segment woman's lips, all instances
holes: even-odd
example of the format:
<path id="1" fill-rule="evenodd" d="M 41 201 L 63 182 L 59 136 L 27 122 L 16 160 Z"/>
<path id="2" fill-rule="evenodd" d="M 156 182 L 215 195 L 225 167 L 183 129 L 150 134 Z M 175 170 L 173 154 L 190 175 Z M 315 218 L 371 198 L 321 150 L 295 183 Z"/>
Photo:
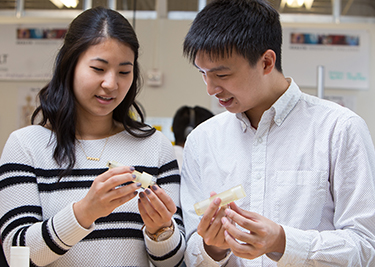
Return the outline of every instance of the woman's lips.
<path id="1" fill-rule="evenodd" d="M 100 96 L 96 95 L 96 97 L 100 103 L 105 104 L 107 104 L 111 102 L 111 100 L 112 102 L 114 98 L 110 97 Z"/>

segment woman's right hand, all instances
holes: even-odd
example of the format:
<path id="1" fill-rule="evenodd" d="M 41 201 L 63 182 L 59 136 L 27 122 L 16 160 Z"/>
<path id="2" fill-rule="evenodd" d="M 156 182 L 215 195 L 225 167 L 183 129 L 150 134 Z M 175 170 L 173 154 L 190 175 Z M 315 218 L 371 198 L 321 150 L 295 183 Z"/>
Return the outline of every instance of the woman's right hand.
<path id="1" fill-rule="evenodd" d="M 117 207 L 127 202 L 139 194 L 136 190 L 141 187 L 141 183 L 130 183 L 125 186 L 119 186 L 123 184 L 134 180 L 136 178 L 132 174 L 135 168 L 127 166 L 121 166 L 119 167 L 113 168 L 96 177 L 89 191 L 85 197 L 73 205 L 73 210 L 76 218 L 82 227 L 89 228 L 96 219 L 107 216 Z"/>

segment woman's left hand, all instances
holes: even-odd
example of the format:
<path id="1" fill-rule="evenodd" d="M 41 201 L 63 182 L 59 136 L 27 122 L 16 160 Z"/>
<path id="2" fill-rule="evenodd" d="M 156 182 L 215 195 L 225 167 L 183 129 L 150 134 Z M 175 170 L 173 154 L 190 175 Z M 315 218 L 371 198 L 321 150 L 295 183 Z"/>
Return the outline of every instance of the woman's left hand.
<path id="1" fill-rule="evenodd" d="M 163 189 L 156 185 L 154 185 L 150 188 L 146 188 L 143 192 L 139 193 L 138 207 L 140 214 L 144 222 L 147 231 L 152 234 L 157 232 L 160 228 L 171 226 L 172 222 L 171 219 L 173 215 L 177 210 L 176 206 L 171 198 Z"/>

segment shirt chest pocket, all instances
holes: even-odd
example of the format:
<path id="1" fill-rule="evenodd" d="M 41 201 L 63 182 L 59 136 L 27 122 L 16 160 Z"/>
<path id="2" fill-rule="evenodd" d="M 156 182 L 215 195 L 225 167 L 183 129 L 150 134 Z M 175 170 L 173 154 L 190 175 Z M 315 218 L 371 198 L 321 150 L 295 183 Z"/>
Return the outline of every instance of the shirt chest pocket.
<path id="1" fill-rule="evenodd" d="M 276 174 L 276 186 L 274 202 L 274 207 L 275 217 L 279 223 L 294 227 L 301 229 L 316 229 L 321 221 L 323 211 L 329 191 L 328 174 L 327 172 L 311 171 L 278 171 Z"/>

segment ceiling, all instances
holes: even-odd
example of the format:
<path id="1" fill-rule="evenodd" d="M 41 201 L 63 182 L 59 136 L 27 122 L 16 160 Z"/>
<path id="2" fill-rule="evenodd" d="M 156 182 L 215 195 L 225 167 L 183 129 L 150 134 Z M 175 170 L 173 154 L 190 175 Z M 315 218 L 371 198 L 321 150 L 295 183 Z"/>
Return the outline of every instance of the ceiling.
<path id="1" fill-rule="evenodd" d="M 375 17 L 375 0 L 314 0 L 310 9 L 308 10 L 303 6 L 300 8 L 293 8 L 286 6 L 282 9 L 280 9 L 280 4 L 282 0 L 268 0 L 274 7 L 278 9 L 280 13 L 291 14 L 311 14 L 328 15 L 332 14 L 333 10 L 332 6 L 334 1 L 339 1 L 340 5 L 341 15 L 352 16 Z M 48 0 L 0 0 L 0 10 L 7 10 L 16 9 L 17 1 L 24 1 L 24 10 L 59 10 L 53 3 Z M 116 10 L 133 10 L 134 6 L 138 10 L 155 10 L 155 2 L 161 0 L 116 0 Z M 196 12 L 198 8 L 198 4 L 200 0 L 163 0 L 167 2 L 168 11 L 191 11 Z M 100 6 L 98 5 L 107 6 L 108 4 L 108 0 L 92 0 L 92 6 Z M 80 1 L 76 9 L 81 10 L 83 0 Z M 213 0 L 205 0 L 208 3 Z M 64 8 L 61 10 L 68 9 L 69 8 Z"/>

